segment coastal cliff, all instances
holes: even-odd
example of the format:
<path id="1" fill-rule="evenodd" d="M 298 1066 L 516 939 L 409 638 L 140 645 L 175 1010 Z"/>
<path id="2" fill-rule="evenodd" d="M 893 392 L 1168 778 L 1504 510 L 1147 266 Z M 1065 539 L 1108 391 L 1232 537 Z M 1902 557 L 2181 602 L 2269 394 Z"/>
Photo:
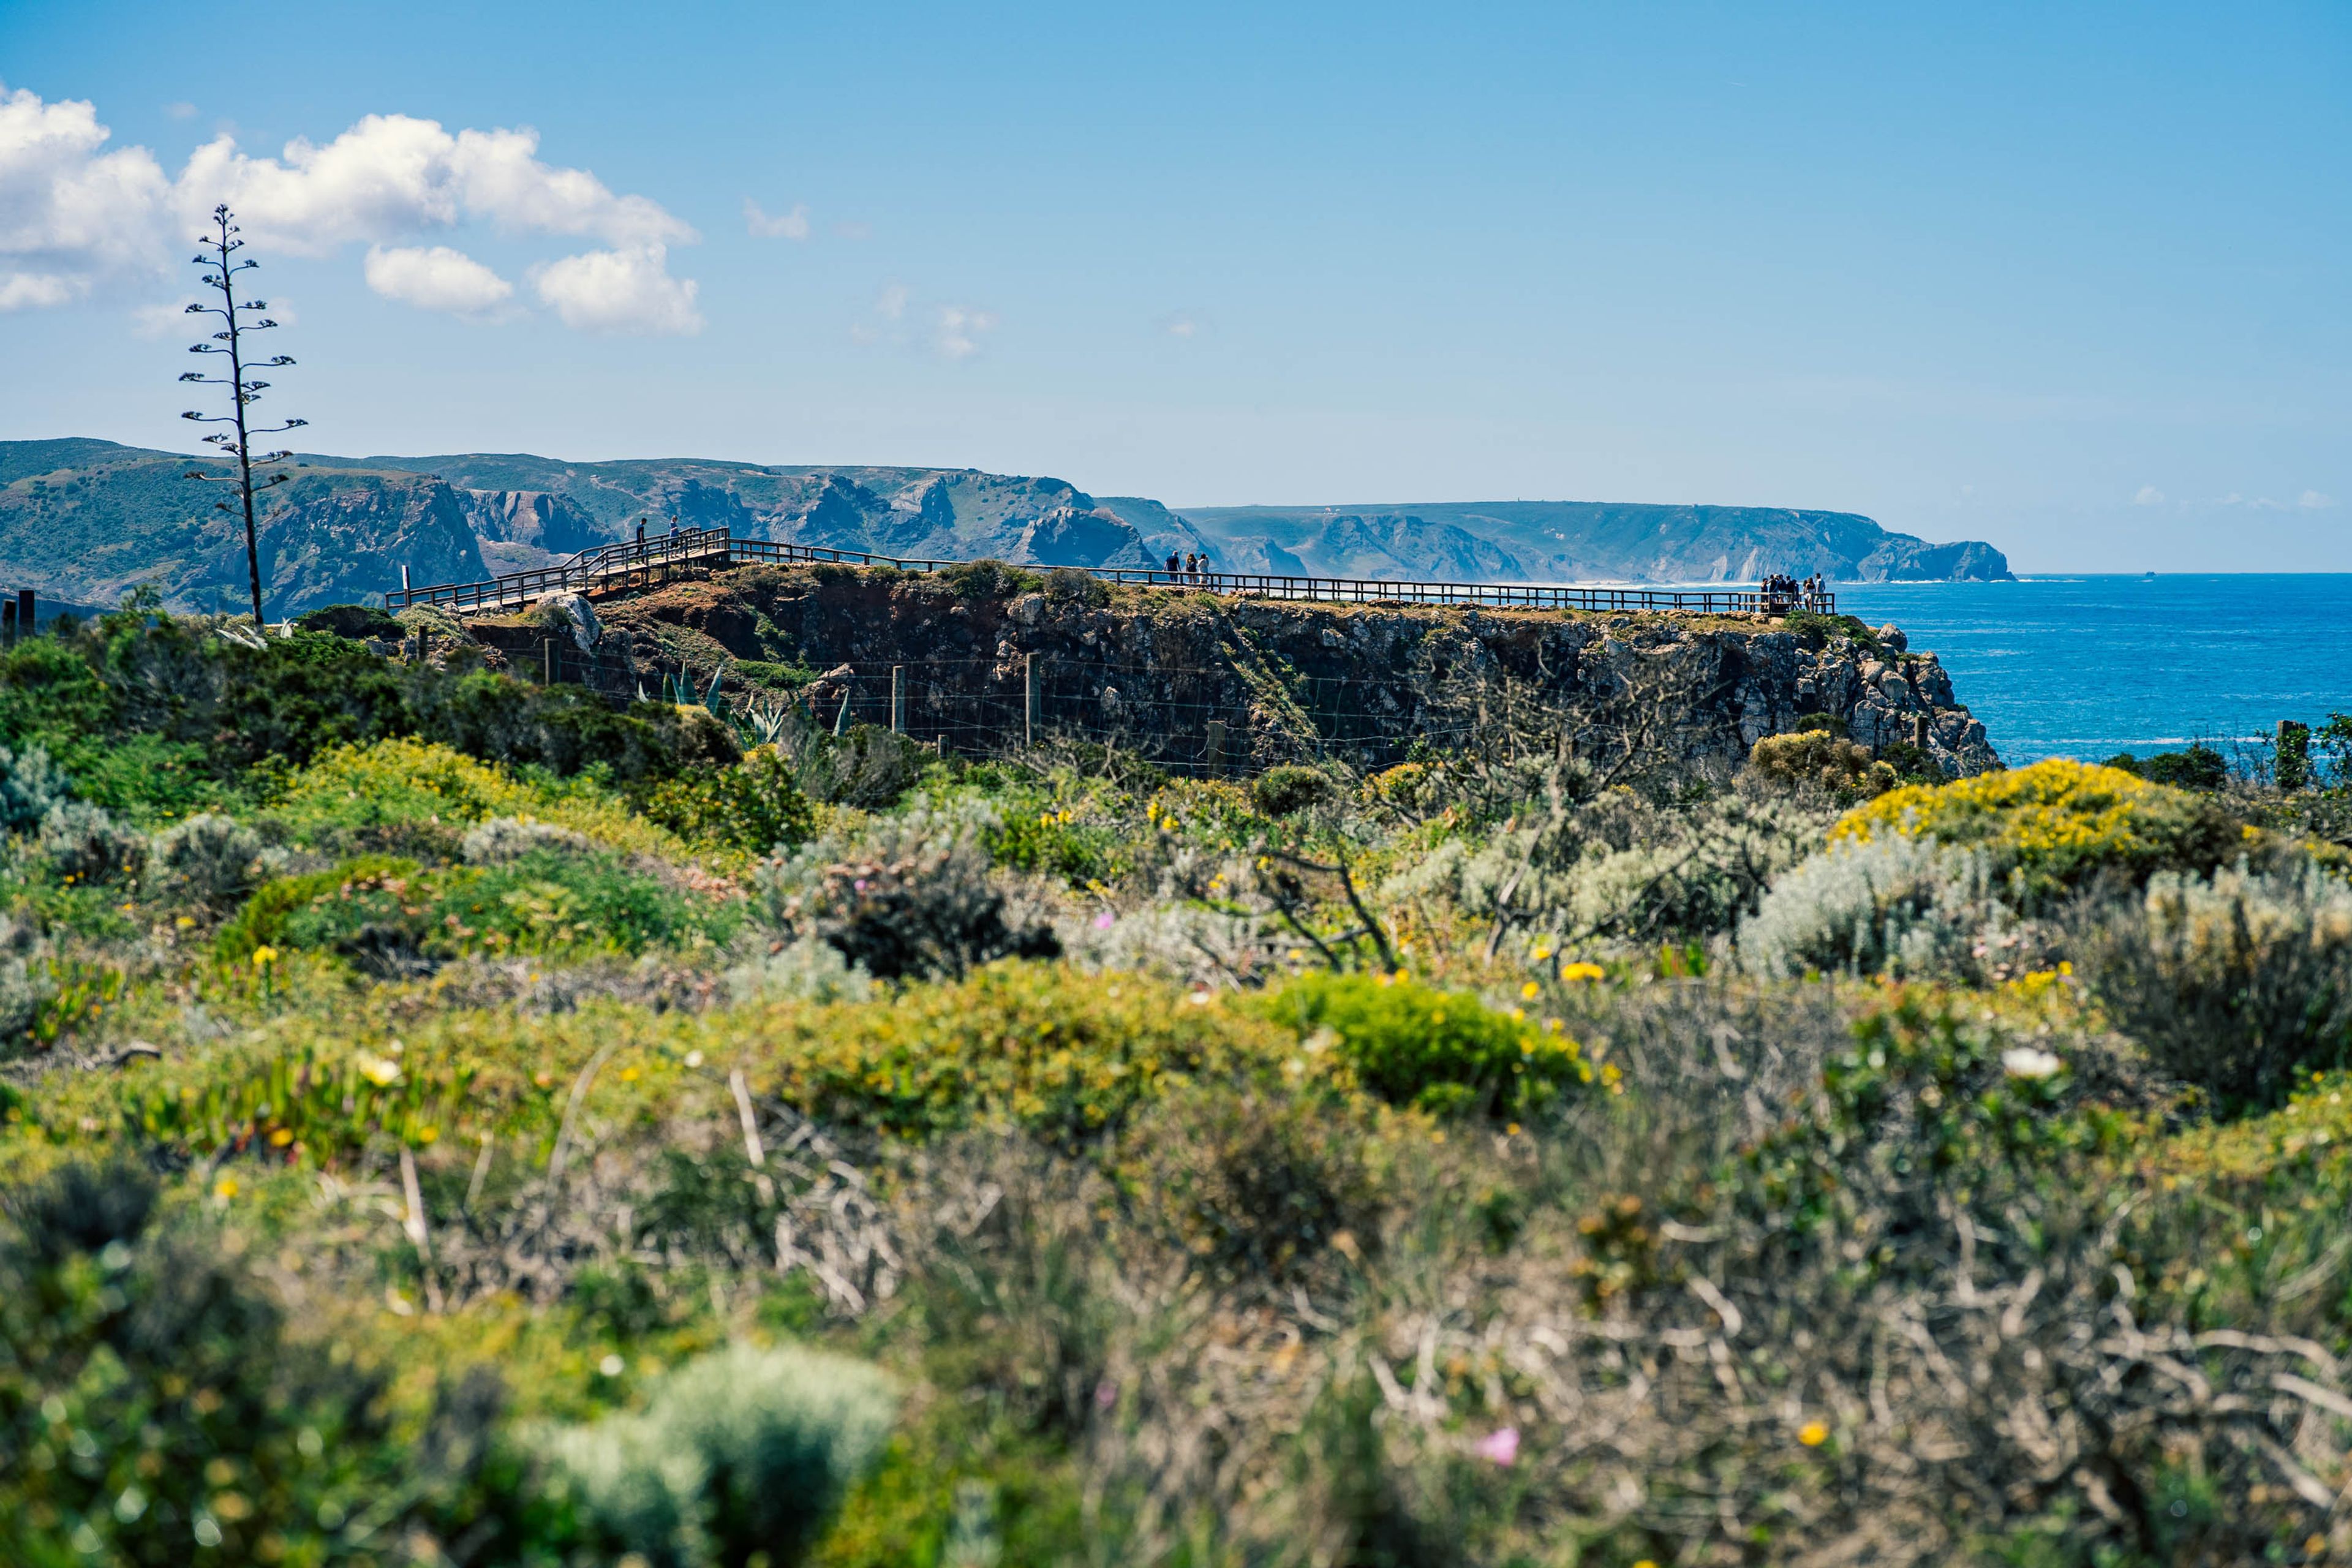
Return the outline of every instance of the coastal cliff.
<path id="1" fill-rule="evenodd" d="M 1660 729 L 1690 763 L 1727 773 L 1759 739 L 1825 715 L 1867 746 L 1917 743 L 1947 772 L 1967 775 L 2000 763 L 1934 653 L 1910 652 L 1898 632 L 1851 635 L 1751 618 L 1610 616 L 1390 605 L 1303 605 L 1104 585 L 998 569 L 923 575 L 839 567 L 750 567 L 602 602 L 597 612 L 633 669 L 687 670 L 701 688 L 716 674 L 731 689 L 768 686 L 804 696 L 828 719 L 847 696 L 856 718 L 887 722 L 890 670 L 900 669 L 909 731 L 983 743 L 970 727 L 1022 723 L 1034 660 L 1042 723 L 1181 759 L 1199 758 L 1209 724 L 1222 725 L 1219 762 L 1248 770 L 1311 752 L 1372 767 L 1401 760 L 1421 744 L 1461 745 L 1509 704 L 1530 718 L 1614 703 L 1658 707 Z"/>

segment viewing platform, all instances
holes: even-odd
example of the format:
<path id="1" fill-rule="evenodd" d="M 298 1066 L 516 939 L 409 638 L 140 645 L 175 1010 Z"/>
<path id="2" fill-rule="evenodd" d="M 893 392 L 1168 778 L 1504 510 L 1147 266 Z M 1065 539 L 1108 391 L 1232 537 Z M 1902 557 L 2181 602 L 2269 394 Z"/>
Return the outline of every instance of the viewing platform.
<path id="1" fill-rule="evenodd" d="M 1150 568 L 1070 567 L 1102 582 L 1252 599 L 1333 604 L 1439 605 L 1521 610 L 1710 615 L 1782 615 L 1798 608 L 1834 615 L 1835 595 L 1767 593 L 1756 588 L 1693 590 L 1554 584 L 1416 582 Z M 461 613 L 521 608 L 554 592 L 593 594 L 659 584 L 685 572 L 761 563 L 793 564 L 835 563 L 931 574 L 971 563 L 900 557 L 848 550 L 733 537 L 728 529 L 693 530 L 601 546 L 552 566 L 507 574 L 482 582 L 404 588 L 383 595 L 387 610 L 428 604 Z"/>

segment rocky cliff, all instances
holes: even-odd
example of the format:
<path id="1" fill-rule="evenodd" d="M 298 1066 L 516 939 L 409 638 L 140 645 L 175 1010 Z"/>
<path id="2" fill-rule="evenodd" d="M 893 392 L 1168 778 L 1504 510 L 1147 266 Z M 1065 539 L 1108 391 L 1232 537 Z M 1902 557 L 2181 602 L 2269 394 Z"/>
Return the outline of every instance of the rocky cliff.
<path id="1" fill-rule="evenodd" d="M 1769 622 L 1283 604 L 1142 589 L 1052 592 L 1018 574 L 917 575 L 845 568 L 747 568 L 604 603 L 599 613 L 650 668 L 688 668 L 697 678 L 805 693 L 814 677 L 819 718 L 833 719 L 845 694 L 856 717 L 886 722 L 891 669 L 900 668 L 910 731 L 974 750 L 1006 743 L 1023 722 L 1033 658 L 1046 726 L 1129 744 L 1172 763 L 1247 768 L 1318 753 L 1372 767 L 1403 759 L 1416 743 L 1469 745 L 1509 708 L 1525 717 L 1604 706 L 1659 708 L 1671 740 L 1691 761 L 1727 773 L 1759 739 L 1824 712 L 1872 747 L 1918 742 L 1949 772 L 1971 774 L 2000 764 L 1934 654 L 1903 649 L 1899 634 L 1873 646 L 1843 636 L 1814 642 Z"/>

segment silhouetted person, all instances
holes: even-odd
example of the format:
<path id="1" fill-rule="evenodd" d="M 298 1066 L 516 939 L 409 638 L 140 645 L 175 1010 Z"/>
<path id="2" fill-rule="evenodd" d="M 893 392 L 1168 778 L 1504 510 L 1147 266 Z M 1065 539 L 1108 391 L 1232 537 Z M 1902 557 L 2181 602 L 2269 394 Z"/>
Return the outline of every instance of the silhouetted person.
<path id="1" fill-rule="evenodd" d="M 1171 552 L 1166 562 L 1167 573 L 1172 582 L 1178 581 L 1181 558 L 1178 552 Z"/>
<path id="2" fill-rule="evenodd" d="M 644 545 L 646 539 L 646 521 L 642 516 L 635 526 L 635 542 L 640 551 Z"/>

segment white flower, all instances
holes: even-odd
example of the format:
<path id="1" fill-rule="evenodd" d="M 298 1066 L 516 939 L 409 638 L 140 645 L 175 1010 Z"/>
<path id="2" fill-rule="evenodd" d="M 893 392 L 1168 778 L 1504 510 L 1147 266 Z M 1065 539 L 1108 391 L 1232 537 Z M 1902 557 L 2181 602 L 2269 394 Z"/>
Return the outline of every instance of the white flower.
<path id="1" fill-rule="evenodd" d="M 2064 1065 L 2060 1058 L 2052 1053 L 2030 1047 L 2014 1047 L 2004 1051 L 2001 1058 L 2004 1069 L 2010 1076 L 2031 1079 L 2049 1078 L 2060 1071 Z"/>

